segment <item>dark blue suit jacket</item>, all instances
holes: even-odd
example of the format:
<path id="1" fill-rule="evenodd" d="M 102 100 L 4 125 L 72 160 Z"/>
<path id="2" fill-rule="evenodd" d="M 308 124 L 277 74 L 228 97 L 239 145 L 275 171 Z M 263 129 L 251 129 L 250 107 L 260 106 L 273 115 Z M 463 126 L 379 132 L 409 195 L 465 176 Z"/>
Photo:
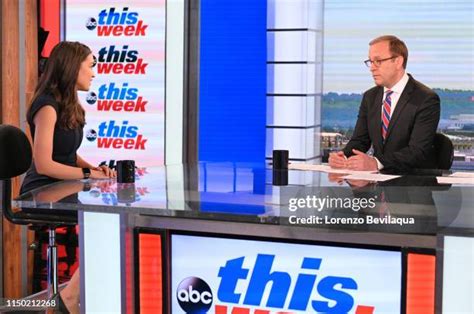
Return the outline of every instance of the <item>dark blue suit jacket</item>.
<path id="1" fill-rule="evenodd" d="M 410 77 L 407 84 L 398 101 L 390 121 L 386 141 L 382 142 L 381 125 L 381 111 L 383 92 L 383 87 L 379 86 L 374 87 L 365 92 L 360 106 L 357 123 L 352 137 L 344 149 L 346 157 L 353 155 L 352 148 L 366 153 L 372 145 L 374 150 L 374 155 L 384 166 L 384 170 L 399 172 L 405 172 L 415 168 L 436 168 L 436 160 L 433 143 L 440 117 L 440 100 L 438 95 L 428 87 Z"/>

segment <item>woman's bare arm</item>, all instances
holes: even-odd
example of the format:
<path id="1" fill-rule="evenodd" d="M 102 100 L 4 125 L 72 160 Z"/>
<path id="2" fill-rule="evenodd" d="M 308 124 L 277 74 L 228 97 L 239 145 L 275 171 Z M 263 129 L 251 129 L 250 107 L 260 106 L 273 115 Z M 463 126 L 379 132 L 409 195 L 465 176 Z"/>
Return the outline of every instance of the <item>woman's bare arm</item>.
<path id="1" fill-rule="evenodd" d="M 38 173 L 54 178 L 66 180 L 69 179 L 79 179 L 83 178 L 83 173 L 81 167 L 74 167 L 65 165 L 52 160 L 54 127 L 57 120 L 57 116 L 56 112 L 52 106 L 45 106 L 36 113 L 34 118 L 35 128 L 35 138 L 33 148 L 33 157 L 36 167 Z M 102 171 L 92 170 L 91 173 L 91 178 L 108 178 Z"/>

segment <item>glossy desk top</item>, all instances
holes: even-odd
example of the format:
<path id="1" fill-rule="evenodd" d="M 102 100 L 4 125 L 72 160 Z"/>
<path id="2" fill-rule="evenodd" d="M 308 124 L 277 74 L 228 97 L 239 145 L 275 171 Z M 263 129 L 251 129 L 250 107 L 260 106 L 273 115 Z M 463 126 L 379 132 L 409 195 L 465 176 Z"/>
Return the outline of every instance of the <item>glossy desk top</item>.
<path id="1" fill-rule="evenodd" d="M 84 180 L 62 181 L 26 193 L 14 201 L 14 205 L 23 209 L 45 212 L 60 210 L 73 211 L 81 210 L 100 212 L 124 212 L 157 217 L 171 217 L 292 226 L 296 228 L 326 228 L 330 230 L 372 231 L 393 233 L 434 234 L 443 229 L 469 236 L 474 236 L 474 186 L 443 185 L 437 184 L 435 172 L 404 176 L 388 181 L 378 183 L 360 180 L 342 180 L 341 176 L 323 172 L 292 170 L 275 173 L 266 165 L 225 163 L 202 163 L 198 165 L 171 165 L 162 167 L 137 169 L 135 184 L 119 184 L 113 180 Z"/>

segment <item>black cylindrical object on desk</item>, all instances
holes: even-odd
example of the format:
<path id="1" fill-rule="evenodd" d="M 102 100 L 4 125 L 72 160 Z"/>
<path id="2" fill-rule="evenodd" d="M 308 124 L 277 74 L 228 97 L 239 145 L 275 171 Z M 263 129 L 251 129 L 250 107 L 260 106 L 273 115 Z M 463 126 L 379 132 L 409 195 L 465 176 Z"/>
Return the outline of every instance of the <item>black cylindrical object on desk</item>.
<path id="1" fill-rule="evenodd" d="M 273 180 L 272 179 L 272 184 L 276 186 L 284 186 L 288 185 L 288 171 L 287 169 L 281 170 L 275 170 L 275 168 L 272 172 Z"/>
<path id="2" fill-rule="evenodd" d="M 273 150 L 273 169 L 276 170 L 288 169 L 289 155 L 289 151 L 287 150 Z"/>
<path id="3" fill-rule="evenodd" d="M 121 161 L 117 161 L 116 165 L 117 173 L 117 182 L 120 183 L 134 183 L 135 181 L 135 164 L 134 160 L 119 160 Z"/>

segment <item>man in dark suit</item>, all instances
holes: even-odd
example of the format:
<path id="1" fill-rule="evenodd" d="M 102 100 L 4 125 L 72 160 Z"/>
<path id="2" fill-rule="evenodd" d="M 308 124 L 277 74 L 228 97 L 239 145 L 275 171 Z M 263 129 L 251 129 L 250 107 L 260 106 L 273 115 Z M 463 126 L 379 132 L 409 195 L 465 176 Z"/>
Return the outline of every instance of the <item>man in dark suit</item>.
<path id="1" fill-rule="evenodd" d="M 369 67 L 376 85 L 364 93 L 360 107 L 357 122 L 352 138 L 342 151 L 330 154 L 329 165 L 335 168 L 347 168 L 353 170 L 385 170 L 397 172 L 404 172 L 416 168 L 435 168 L 435 159 L 433 143 L 440 116 L 440 100 L 437 94 L 405 72 L 408 54 L 407 48 L 403 41 L 394 36 L 388 35 L 376 38 L 369 43 L 369 59 L 364 62 Z M 367 151 L 373 146 L 373 156 L 368 155 Z"/>

